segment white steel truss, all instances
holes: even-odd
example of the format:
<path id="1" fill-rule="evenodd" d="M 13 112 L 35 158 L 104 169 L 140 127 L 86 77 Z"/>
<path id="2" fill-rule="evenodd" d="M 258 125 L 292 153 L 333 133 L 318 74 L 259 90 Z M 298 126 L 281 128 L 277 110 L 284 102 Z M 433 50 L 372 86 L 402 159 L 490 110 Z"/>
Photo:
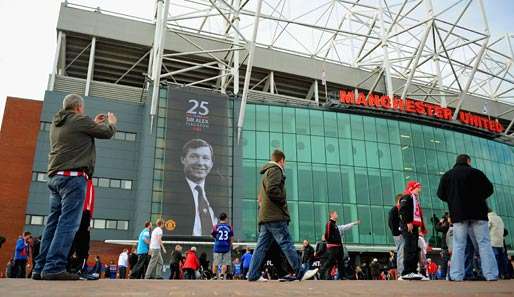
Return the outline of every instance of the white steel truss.
<path id="1" fill-rule="evenodd" d="M 483 0 L 455 0 L 447 1 L 417 0 L 322 0 L 318 1 L 300 0 L 156 0 L 154 44 L 151 53 L 151 70 L 149 74 L 154 86 L 151 115 L 156 113 L 157 95 L 155 91 L 161 79 L 173 78 L 175 74 L 203 68 L 217 69 L 218 75 L 188 84 L 193 85 L 209 80 L 216 80 L 220 91 L 224 92 L 230 88 L 235 95 L 243 95 L 238 126 L 240 130 L 244 119 L 244 108 L 250 84 L 255 47 L 262 47 L 304 56 L 326 63 L 332 63 L 359 68 L 370 72 L 370 79 L 376 75 L 373 88 L 383 79 L 387 95 L 437 102 L 443 106 L 452 105 L 455 109 L 454 119 L 469 94 L 490 100 L 514 105 L 514 53 L 513 48 L 514 34 L 506 34 L 499 37 L 491 36 Z M 169 31 L 190 44 L 195 49 L 189 52 L 163 54 L 164 34 Z M 210 62 L 195 63 L 187 62 L 191 66 L 175 72 L 166 71 L 162 62 L 167 59 L 176 61 L 185 56 L 198 54 L 209 57 Z M 206 48 L 196 43 L 188 33 L 199 34 L 208 38 L 212 37 L 225 43 L 222 48 Z M 271 93 L 276 92 L 273 72 L 268 75 L 265 87 Z M 314 81 L 306 97 L 318 99 L 318 82 Z M 246 72 L 242 90 L 240 90 L 239 73 L 240 67 L 244 67 Z M 321 82 L 326 88 L 325 73 Z"/>

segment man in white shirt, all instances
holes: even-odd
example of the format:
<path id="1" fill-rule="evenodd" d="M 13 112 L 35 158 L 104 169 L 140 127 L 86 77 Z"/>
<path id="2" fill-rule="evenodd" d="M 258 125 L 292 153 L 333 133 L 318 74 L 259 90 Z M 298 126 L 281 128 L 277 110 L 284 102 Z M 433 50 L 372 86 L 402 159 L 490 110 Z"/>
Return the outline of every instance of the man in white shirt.
<path id="1" fill-rule="evenodd" d="M 151 257 L 145 277 L 145 279 L 162 279 L 162 274 L 163 260 L 161 250 L 165 253 L 167 253 L 163 245 L 162 238 L 163 233 L 162 228 L 164 222 L 162 219 L 158 219 L 156 223 L 157 227 L 152 231 L 151 236 L 149 248 L 150 250 Z"/>
<path id="2" fill-rule="evenodd" d="M 121 254 L 119 256 L 118 262 L 119 278 L 121 279 L 125 279 L 126 277 L 128 266 L 128 249 L 125 248 Z"/>

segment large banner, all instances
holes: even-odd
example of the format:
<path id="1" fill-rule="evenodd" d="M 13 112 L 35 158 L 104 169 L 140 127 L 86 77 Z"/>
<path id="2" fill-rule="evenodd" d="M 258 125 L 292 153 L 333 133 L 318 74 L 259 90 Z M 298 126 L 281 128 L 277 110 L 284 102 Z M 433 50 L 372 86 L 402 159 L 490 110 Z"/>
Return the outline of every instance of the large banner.
<path id="1" fill-rule="evenodd" d="M 172 220 L 175 224 L 175 230 L 167 231 L 167 235 L 196 236 L 209 236 L 220 213 L 225 212 L 230 216 L 232 151 L 232 138 L 228 136 L 230 132 L 229 111 L 229 100 L 228 96 L 205 90 L 189 88 L 168 87 L 168 100 L 164 178 L 163 216 L 164 220 Z"/>

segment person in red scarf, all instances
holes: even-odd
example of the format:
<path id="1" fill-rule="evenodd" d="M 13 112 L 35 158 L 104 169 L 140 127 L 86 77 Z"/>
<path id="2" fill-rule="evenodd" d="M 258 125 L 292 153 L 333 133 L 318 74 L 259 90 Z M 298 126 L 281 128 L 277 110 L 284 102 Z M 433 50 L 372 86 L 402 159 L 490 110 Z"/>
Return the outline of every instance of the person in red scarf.
<path id="1" fill-rule="evenodd" d="M 404 243 L 404 268 L 400 280 L 424 280 L 427 278 L 417 272 L 417 266 L 419 258 L 418 245 L 418 239 L 420 234 L 426 234 L 426 229 L 423 220 L 423 214 L 419 198 L 422 187 L 420 183 L 415 181 L 409 181 L 405 190 L 399 202 L 400 207 L 399 212 L 401 221 L 400 226 Z"/>

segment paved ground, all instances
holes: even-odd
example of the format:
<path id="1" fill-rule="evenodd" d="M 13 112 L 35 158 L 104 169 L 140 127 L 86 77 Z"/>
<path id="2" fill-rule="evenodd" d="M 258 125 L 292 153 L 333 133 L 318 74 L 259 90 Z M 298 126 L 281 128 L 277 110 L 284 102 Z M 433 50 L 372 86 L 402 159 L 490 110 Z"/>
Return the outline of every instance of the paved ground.
<path id="1" fill-rule="evenodd" d="M 69 296 L 100 297 L 123 296 L 178 296 L 211 296 L 215 297 L 244 296 L 274 297 L 293 296 L 305 297 L 310 296 L 332 296 L 336 297 L 349 296 L 355 297 L 364 296 L 425 297 L 453 296 L 471 297 L 514 296 L 514 280 L 493 282 L 465 282 L 458 283 L 443 281 L 419 282 L 385 281 L 310 281 L 287 283 L 280 283 L 276 281 L 264 283 L 249 283 L 245 281 L 199 281 L 113 280 L 58 282 L 7 279 L 0 279 L 0 296 L 5 297 L 41 297 L 50 296 L 54 297 Z"/>

